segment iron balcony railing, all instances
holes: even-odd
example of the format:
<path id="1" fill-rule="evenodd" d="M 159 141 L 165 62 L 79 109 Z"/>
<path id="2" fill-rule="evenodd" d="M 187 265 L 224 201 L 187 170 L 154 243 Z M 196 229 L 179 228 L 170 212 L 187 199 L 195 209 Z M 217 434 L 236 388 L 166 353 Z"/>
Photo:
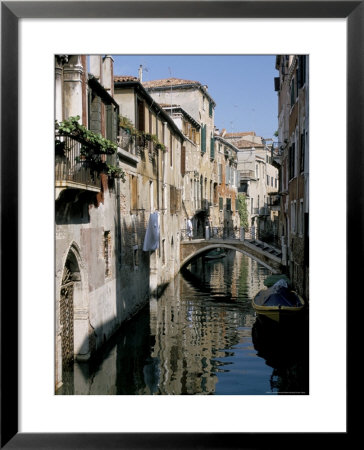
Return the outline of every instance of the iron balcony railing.
<path id="1" fill-rule="evenodd" d="M 121 128 L 119 130 L 119 135 L 117 138 L 118 147 L 119 147 L 124 150 L 129 152 L 135 154 L 135 147 L 133 138 L 130 133 L 125 130 Z"/>
<path id="2" fill-rule="evenodd" d="M 81 150 L 82 144 L 73 138 L 68 136 L 64 136 L 56 135 L 56 146 L 58 147 L 58 151 L 56 151 L 55 166 L 55 181 L 57 187 L 63 186 L 66 187 L 71 185 L 82 185 L 82 187 L 86 189 L 90 188 L 93 190 L 100 190 L 100 177 L 98 173 L 90 170 L 86 161 L 82 160 Z"/>
<path id="3" fill-rule="evenodd" d="M 252 210 L 252 214 L 257 215 L 269 215 L 270 213 L 269 208 L 267 207 L 260 207 L 258 208 L 253 208 Z"/>

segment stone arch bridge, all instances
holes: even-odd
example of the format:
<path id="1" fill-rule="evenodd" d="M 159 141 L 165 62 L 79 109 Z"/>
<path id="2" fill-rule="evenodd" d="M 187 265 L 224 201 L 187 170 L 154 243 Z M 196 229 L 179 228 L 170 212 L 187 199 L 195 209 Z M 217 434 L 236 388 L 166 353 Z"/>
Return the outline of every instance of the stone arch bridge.
<path id="1" fill-rule="evenodd" d="M 207 240 L 203 239 L 197 239 L 189 241 L 180 241 L 180 267 L 187 265 L 191 260 L 208 251 L 217 248 L 224 248 L 238 251 L 254 259 L 268 268 L 274 273 L 280 273 L 283 269 L 281 253 L 275 249 L 261 242 L 240 241 L 235 239 L 211 239 Z"/>

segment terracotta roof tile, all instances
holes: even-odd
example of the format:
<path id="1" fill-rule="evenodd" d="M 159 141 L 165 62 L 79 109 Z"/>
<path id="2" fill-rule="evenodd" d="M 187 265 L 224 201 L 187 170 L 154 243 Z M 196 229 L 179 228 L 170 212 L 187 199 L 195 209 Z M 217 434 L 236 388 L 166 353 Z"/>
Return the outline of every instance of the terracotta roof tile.
<path id="1" fill-rule="evenodd" d="M 242 139 L 238 141 L 233 142 L 235 143 L 233 144 L 238 148 L 240 149 L 245 148 L 250 148 L 254 147 L 255 148 L 259 148 L 264 147 L 264 145 L 259 143 L 255 143 L 250 141 L 244 140 L 246 139 Z"/>
<path id="2" fill-rule="evenodd" d="M 133 76 L 125 75 L 121 75 L 123 76 L 114 76 L 114 82 L 123 82 L 134 81 L 138 81 L 138 78 Z"/>
<path id="3" fill-rule="evenodd" d="M 256 136 L 256 133 L 253 131 L 249 131 L 251 132 L 236 132 L 226 133 L 224 137 L 227 138 L 229 138 L 245 136 L 251 135 Z"/>
<path id="4" fill-rule="evenodd" d="M 168 86 L 175 86 L 189 84 L 195 84 L 199 86 L 201 85 L 201 83 L 197 81 L 188 80 L 176 78 L 171 77 L 173 78 L 170 78 L 155 80 L 144 82 L 142 83 L 145 88 L 163 87 Z"/>

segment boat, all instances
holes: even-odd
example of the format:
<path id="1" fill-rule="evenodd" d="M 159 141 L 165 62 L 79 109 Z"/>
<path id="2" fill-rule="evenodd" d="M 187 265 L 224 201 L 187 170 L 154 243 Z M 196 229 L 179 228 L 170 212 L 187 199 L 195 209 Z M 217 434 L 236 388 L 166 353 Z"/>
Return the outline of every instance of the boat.
<path id="1" fill-rule="evenodd" d="M 305 303 L 302 297 L 293 290 L 289 289 L 287 284 L 284 280 L 280 280 L 272 286 L 266 289 L 259 291 L 252 301 L 252 305 L 257 314 L 265 315 L 268 318 L 280 323 L 284 321 L 290 320 L 305 308 Z"/>
<path id="2" fill-rule="evenodd" d="M 204 255 L 204 258 L 208 260 L 212 260 L 219 259 L 226 257 L 226 253 L 224 249 L 220 248 L 215 248 L 217 249 L 212 250 Z"/>
<path id="3" fill-rule="evenodd" d="M 273 274 L 269 276 L 264 280 L 264 284 L 266 287 L 270 287 L 274 285 L 275 283 L 281 279 L 282 279 L 287 283 L 288 287 L 291 287 L 292 285 L 291 281 L 286 275 L 281 273 L 282 274 Z"/>

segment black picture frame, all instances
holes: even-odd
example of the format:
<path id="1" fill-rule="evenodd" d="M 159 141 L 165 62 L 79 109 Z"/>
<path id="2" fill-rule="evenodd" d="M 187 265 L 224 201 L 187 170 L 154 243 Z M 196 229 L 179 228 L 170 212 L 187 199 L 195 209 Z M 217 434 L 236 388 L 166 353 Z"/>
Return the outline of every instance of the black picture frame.
<path id="1" fill-rule="evenodd" d="M 302 447 L 313 443 L 317 446 L 327 445 L 329 435 L 323 433 L 210 433 L 18 433 L 18 426 L 18 300 L 18 286 L 19 242 L 14 238 L 18 231 L 18 54 L 18 23 L 20 18 L 136 18 L 310 18 L 346 18 L 348 43 L 347 54 L 347 189 L 347 313 L 349 313 L 349 299 L 354 300 L 363 271 L 363 184 L 362 180 L 364 137 L 364 1 L 262 1 L 208 1 L 191 2 L 186 9 L 186 2 L 141 1 L 89 2 L 85 9 L 85 2 L 10 1 L 1 3 L 1 262 L 1 448 L 12 449 L 64 449 L 68 448 L 87 449 L 196 448 L 226 449 L 233 448 L 273 448 L 275 441 L 282 449 L 289 446 Z M 347 433 L 334 433 L 335 444 L 349 448 L 349 439 L 353 436 L 348 403 L 347 414 Z M 347 374 L 350 358 L 351 342 L 347 333 L 348 345 Z M 347 399 L 351 395 L 348 382 Z M 13 239 L 8 239 L 10 229 Z"/>

